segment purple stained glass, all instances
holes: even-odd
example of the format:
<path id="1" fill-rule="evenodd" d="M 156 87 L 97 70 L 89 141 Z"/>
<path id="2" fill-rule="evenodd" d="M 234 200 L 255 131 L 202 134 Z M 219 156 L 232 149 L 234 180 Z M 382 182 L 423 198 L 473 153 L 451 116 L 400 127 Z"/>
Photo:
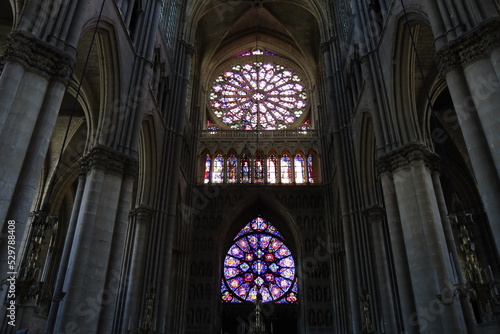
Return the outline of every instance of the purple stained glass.
<path id="1" fill-rule="evenodd" d="M 258 129 L 275 130 L 284 129 L 293 124 L 297 123 L 306 110 L 308 97 L 305 86 L 299 76 L 274 61 L 259 62 L 243 57 L 242 62 L 227 69 L 213 81 L 209 97 L 213 115 L 231 129 L 252 130 Z M 276 57 L 276 62 L 280 60 Z"/>
<path id="2" fill-rule="evenodd" d="M 246 225 L 238 234 L 228 252 L 224 261 L 224 269 L 221 290 L 223 302 L 232 302 L 255 301 L 259 292 L 264 302 L 274 301 L 287 303 L 296 301 L 297 290 L 295 264 L 294 260 L 288 247 L 284 244 L 284 240 L 274 226 L 261 217 L 257 217 Z M 291 296 L 292 291 L 296 297 Z"/>
<path id="3" fill-rule="evenodd" d="M 281 238 L 283 238 L 281 235 L 273 225 L 262 218 L 261 217 L 257 217 L 246 225 L 237 235 L 234 240 L 235 240 L 244 235 L 248 234 L 252 234 L 260 232 L 264 232 L 267 233 L 272 234 Z"/>

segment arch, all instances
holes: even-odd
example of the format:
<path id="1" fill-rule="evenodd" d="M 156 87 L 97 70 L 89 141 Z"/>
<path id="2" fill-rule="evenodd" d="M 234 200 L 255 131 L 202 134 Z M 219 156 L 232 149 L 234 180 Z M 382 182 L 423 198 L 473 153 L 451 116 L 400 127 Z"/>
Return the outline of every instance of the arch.
<path id="1" fill-rule="evenodd" d="M 221 258 L 230 247 L 234 238 L 244 225 L 253 219 L 259 214 L 274 225 L 278 229 L 285 239 L 289 248 L 296 257 L 297 262 L 300 264 L 300 260 L 302 254 L 300 249 L 301 241 L 300 233 L 297 225 L 290 215 L 288 209 L 272 196 L 261 193 L 246 196 L 235 202 L 234 210 L 220 222 L 220 232 L 218 240 L 216 242 L 217 247 L 216 251 Z"/>
<path id="2" fill-rule="evenodd" d="M 236 236 L 232 245 L 225 256 L 223 270 L 221 291 L 223 300 L 227 302 L 242 302 L 247 301 L 254 302 L 260 293 L 263 302 L 292 303 L 296 302 L 298 290 L 297 283 L 297 271 L 293 255 L 280 232 L 268 221 L 259 215 L 244 226 Z"/>
<path id="3" fill-rule="evenodd" d="M 361 134 L 359 140 L 358 147 L 360 167 L 359 170 L 360 185 L 362 188 L 361 194 L 363 195 L 366 206 L 377 203 L 376 187 L 377 173 L 375 165 L 376 155 L 376 142 L 371 115 L 367 112 L 361 114 L 361 123 L 359 133 Z"/>
<path id="4" fill-rule="evenodd" d="M 425 142 L 426 123 L 428 108 L 427 98 L 425 93 L 424 88 L 411 38 L 406 23 L 406 18 L 401 15 L 398 20 L 394 44 L 399 46 L 394 51 L 393 58 L 399 60 L 395 67 L 393 84 L 395 111 L 393 119 L 396 124 L 395 129 L 397 129 L 397 139 L 401 145 L 407 143 L 415 141 Z M 416 42 L 416 46 L 419 57 L 424 73 L 424 80 L 428 83 L 434 82 L 437 77 L 437 66 L 434 60 L 435 49 L 431 42 L 434 40 L 431 28 L 426 18 L 423 13 L 410 9 L 408 13 L 408 17 L 413 34 Z"/>
<path id="5" fill-rule="evenodd" d="M 154 205 L 153 201 L 154 197 L 157 193 L 157 188 L 159 184 L 159 157 L 157 153 L 160 149 L 158 134 L 156 127 L 157 123 L 152 115 L 146 115 L 142 123 L 140 134 L 138 149 L 139 176 L 136 182 L 137 183 L 136 206 L 141 205 L 145 205 L 152 208 Z"/>

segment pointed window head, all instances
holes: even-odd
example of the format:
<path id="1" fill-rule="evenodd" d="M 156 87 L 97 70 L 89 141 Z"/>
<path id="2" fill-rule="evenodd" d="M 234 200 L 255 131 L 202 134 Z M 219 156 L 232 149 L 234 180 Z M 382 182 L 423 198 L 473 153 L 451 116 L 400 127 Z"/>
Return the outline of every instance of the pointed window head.
<path id="1" fill-rule="evenodd" d="M 298 292 L 295 262 L 290 250 L 286 245 L 283 237 L 273 225 L 259 216 L 247 224 L 236 236 L 224 259 L 223 272 L 221 286 L 222 299 L 226 302 L 239 303 L 247 301 L 254 302 L 259 292 L 263 302 L 290 303 L 296 302 Z"/>

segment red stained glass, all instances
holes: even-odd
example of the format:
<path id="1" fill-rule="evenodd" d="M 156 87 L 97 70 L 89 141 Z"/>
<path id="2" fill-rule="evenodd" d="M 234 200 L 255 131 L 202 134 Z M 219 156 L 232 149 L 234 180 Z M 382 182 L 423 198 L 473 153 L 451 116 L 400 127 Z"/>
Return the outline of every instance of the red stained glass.
<path id="1" fill-rule="evenodd" d="M 268 302 L 272 301 L 288 303 L 296 297 L 297 290 L 295 264 L 292 256 L 281 235 L 274 226 L 261 217 L 257 217 L 249 223 L 240 231 L 235 239 L 235 243 L 229 250 L 224 262 L 224 270 L 221 288 L 222 300 L 230 303 L 247 301 L 252 302 L 256 300 L 257 294 L 261 294 L 263 302 Z M 291 297 L 289 293 L 294 293 L 295 297 Z M 227 296 L 232 295 L 232 300 Z"/>

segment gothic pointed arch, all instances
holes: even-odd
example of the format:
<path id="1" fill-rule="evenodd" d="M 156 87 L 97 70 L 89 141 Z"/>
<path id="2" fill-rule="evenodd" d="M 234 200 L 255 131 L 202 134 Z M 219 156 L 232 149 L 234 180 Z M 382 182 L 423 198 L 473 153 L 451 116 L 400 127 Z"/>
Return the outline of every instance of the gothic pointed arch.
<path id="1" fill-rule="evenodd" d="M 424 85 L 431 87 L 438 75 L 437 66 L 434 60 L 435 50 L 432 44 L 433 37 L 431 27 L 421 12 L 410 11 L 407 18 L 401 16 L 398 20 L 398 31 L 395 36 L 395 44 L 400 47 L 394 49 L 394 59 L 397 59 L 393 79 L 395 111 L 394 119 L 398 140 L 402 143 L 417 141 L 424 142 L 426 134 L 428 121 L 430 117 L 427 93 Z"/>
<path id="2" fill-rule="evenodd" d="M 243 227 L 233 240 L 233 244 L 227 252 L 224 261 L 221 285 L 222 301 L 236 303 L 248 301 L 254 302 L 260 293 L 263 302 L 292 303 L 297 302 L 298 293 L 297 274 L 295 260 L 282 235 L 272 224 L 261 216 L 257 216 Z"/>

